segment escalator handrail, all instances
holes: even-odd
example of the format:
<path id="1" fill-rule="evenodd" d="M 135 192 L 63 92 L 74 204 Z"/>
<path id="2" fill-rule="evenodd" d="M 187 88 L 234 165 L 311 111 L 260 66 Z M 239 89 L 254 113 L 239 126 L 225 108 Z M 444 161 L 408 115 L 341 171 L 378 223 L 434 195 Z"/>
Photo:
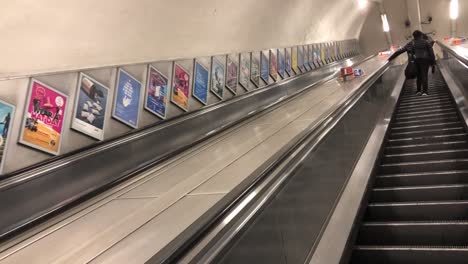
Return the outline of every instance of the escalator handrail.
<path id="1" fill-rule="evenodd" d="M 441 48 L 449 53 L 459 60 L 459 61 L 468 66 L 468 58 L 465 56 L 467 55 L 462 54 L 458 51 L 454 49 L 445 43 L 445 42 L 438 40 L 436 42 Z"/>
<path id="2" fill-rule="evenodd" d="M 307 129 L 303 133 L 298 141 L 288 146 L 286 151 L 282 153 L 279 158 L 265 169 L 250 186 L 243 191 L 239 196 L 220 212 L 205 226 L 181 246 L 171 255 L 167 255 L 164 248 L 148 262 L 153 263 L 171 263 L 183 260 L 182 263 L 188 263 L 197 262 L 208 263 L 232 239 L 253 216 L 257 214 L 266 203 L 272 198 L 281 184 L 286 181 L 290 174 L 294 169 L 297 161 L 302 160 L 305 147 L 312 145 L 316 146 L 334 126 L 359 100 L 371 86 L 389 67 L 389 61 L 382 65 L 372 74 L 366 77 L 360 87 L 337 104 L 337 107 L 324 114 L 313 126 Z M 236 219 L 243 216 L 246 218 L 239 223 L 234 223 Z M 245 209 L 255 207 L 253 210 L 249 211 L 246 217 Z M 199 258 L 203 255 L 203 261 Z M 311 148 L 307 152 L 315 148 Z M 217 236 L 221 233 L 221 237 Z"/>
<path id="3" fill-rule="evenodd" d="M 214 110 L 255 95 L 273 87 L 284 85 L 304 76 L 304 74 L 300 74 L 278 83 L 273 83 L 247 93 L 215 103 L 206 107 L 200 108 L 191 112 L 158 122 L 157 124 L 153 124 L 134 131 L 131 131 L 113 138 L 93 144 L 89 146 L 61 155 L 10 173 L 4 175 L 0 175 L 0 191 L 33 179 L 43 174 L 48 171 L 55 170 L 68 164 L 100 152 L 108 150 L 139 139 L 154 132 L 174 125 L 202 115 Z M 331 63 L 323 66 L 317 69 L 331 68 L 346 60 L 355 58 L 361 55 L 355 56 Z M 251 114 L 252 115 L 262 111 L 260 110 Z M 364 61 L 371 59 L 368 56 Z M 307 73 L 315 71 L 313 70 Z"/>

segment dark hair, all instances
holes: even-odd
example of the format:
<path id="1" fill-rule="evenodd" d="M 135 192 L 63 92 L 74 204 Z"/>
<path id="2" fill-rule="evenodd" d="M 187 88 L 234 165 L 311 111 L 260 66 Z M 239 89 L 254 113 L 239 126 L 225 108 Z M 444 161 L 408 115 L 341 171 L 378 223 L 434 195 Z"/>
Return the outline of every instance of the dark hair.
<path id="1" fill-rule="evenodd" d="M 421 39 L 424 35 L 424 33 L 418 30 L 417 30 L 413 32 L 413 35 L 414 39 Z"/>

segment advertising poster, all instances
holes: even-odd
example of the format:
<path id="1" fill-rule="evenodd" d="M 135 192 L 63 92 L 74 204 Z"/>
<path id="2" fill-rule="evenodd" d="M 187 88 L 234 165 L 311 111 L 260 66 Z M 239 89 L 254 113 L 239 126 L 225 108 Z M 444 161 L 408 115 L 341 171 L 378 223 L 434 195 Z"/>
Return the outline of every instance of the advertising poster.
<path id="1" fill-rule="evenodd" d="M 64 119 L 64 114 L 66 111 L 68 97 L 60 92 L 36 80 L 32 79 L 29 92 L 28 99 L 26 103 L 26 109 L 22 129 L 20 136 L 20 143 L 57 156 L 60 152 L 61 141 L 63 134 L 62 134 Z"/>
<path id="2" fill-rule="evenodd" d="M 290 76 L 292 76 L 292 65 L 291 52 L 291 48 L 286 48 L 285 51 L 285 69 L 286 73 Z"/>
<path id="3" fill-rule="evenodd" d="M 285 60 L 284 51 L 283 49 L 279 49 L 277 54 L 278 60 L 278 74 L 283 78 L 285 78 Z"/>
<path id="4" fill-rule="evenodd" d="M 278 50 L 270 50 L 270 67 L 269 72 L 270 70 L 270 75 L 273 79 L 275 82 L 278 78 L 278 67 L 277 56 Z"/>
<path id="5" fill-rule="evenodd" d="M 311 69 L 315 69 L 314 61 L 313 56 L 313 49 L 312 45 L 310 45 L 308 46 L 309 54 L 308 52 L 309 56 L 308 57 L 309 65 Z"/>
<path id="6" fill-rule="evenodd" d="M 169 94 L 168 89 L 168 82 L 169 82 L 168 78 L 161 73 L 153 66 L 149 65 L 148 70 L 147 82 L 146 87 L 145 109 L 159 117 L 165 120 L 167 111 L 168 95 Z"/>
<path id="7" fill-rule="evenodd" d="M 321 65 L 321 63 L 319 55 L 319 51 L 318 46 L 314 45 L 313 48 L 314 64 L 317 66 L 315 67 L 320 67 Z"/>
<path id="8" fill-rule="evenodd" d="M 250 54 L 240 54 L 239 57 L 240 64 L 239 77 L 239 82 L 242 87 L 247 91 L 249 90 L 250 84 Z"/>
<path id="9" fill-rule="evenodd" d="M 298 49 L 297 47 L 293 47 L 292 50 L 292 70 L 293 70 L 295 74 L 300 74 L 300 72 L 298 64 Z"/>
<path id="10" fill-rule="evenodd" d="M 238 74 L 238 63 L 232 56 L 228 55 L 227 57 L 226 70 L 226 86 L 234 95 L 237 94 Z"/>
<path id="11" fill-rule="evenodd" d="M 2 174 L 3 170 L 4 158 L 7 152 L 7 141 L 9 138 L 11 123 L 14 119 L 15 107 L 5 102 L 0 100 L 0 130 L 1 134 L 0 139 L 0 174 Z"/>
<path id="12" fill-rule="evenodd" d="M 122 69 L 119 69 L 118 73 L 116 90 L 114 99 L 115 97 L 113 108 L 112 116 L 116 119 L 129 126 L 133 128 L 138 128 L 139 115 L 140 109 L 140 102 L 141 88 L 142 86 L 140 82 L 128 73 Z"/>
<path id="13" fill-rule="evenodd" d="M 304 47 L 300 46 L 298 48 L 298 67 L 300 71 L 305 72 L 304 63 L 304 55 L 303 48 Z"/>
<path id="14" fill-rule="evenodd" d="M 224 64 L 223 64 L 217 59 L 213 57 L 212 59 L 211 78 L 211 90 L 218 98 L 222 100 L 224 95 L 225 77 L 225 73 Z"/>
<path id="15" fill-rule="evenodd" d="M 72 123 L 72 128 L 84 134 L 99 140 L 104 140 L 104 127 L 108 98 L 109 89 L 92 78 L 82 73 L 81 73 L 79 78 L 74 113 Z"/>
<path id="16" fill-rule="evenodd" d="M 172 102 L 183 110 L 188 112 L 189 106 L 189 101 L 190 79 L 190 75 L 188 71 L 178 64 L 179 63 L 174 62 L 173 73 L 173 86 L 171 98 L 171 102 Z"/>
<path id="17" fill-rule="evenodd" d="M 321 62 L 328 63 L 326 60 L 325 48 L 322 43 L 320 46 L 320 59 L 323 61 Z"/>
<path id="18" fill-rule="evenodd" d="M 261 77 L 265 82 L 267 85 L 269 82 L 269 70 L 270 66 L 268 57 L 267 56 L 264 52 L 260 52 L 261 54 L 261 71 L 260 75 Z"/>
<path id="19" fill-rule="evenodd" d="M 308 52 L 308 47 L 306 44 L 304 47 L 303 45 L 304 55 L 304 67 L 306 71 L 310 71 L 311 70 L 311 66 L 310 68 L 308 61 L 308 56 L 309 50 Z"/>
<path id="20" fill-rule="evenodd" d="M 251 79 L 254 84 L 257 88 L 260 86 L 260 62 L 257 56 L 252 53 L 251 60 Z"/>
<path id="21" fill-rule="evenodd" d="M 195 98 L 199 101 L 204 105 L 207 105 L 208 99 L 209 76 L 209 72 L 207 68 L 199 62 L 195 60 L 194 73 L 194 77 L 192 94 L 194 98 Z"/>

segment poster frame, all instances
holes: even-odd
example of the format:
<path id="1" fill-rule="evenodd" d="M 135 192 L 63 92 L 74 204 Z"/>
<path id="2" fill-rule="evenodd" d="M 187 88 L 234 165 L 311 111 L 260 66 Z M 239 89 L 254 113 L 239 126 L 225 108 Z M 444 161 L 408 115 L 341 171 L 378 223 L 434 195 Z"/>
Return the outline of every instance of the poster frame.
<path id="1" fill-rule="evenodd" d="M 265 55 L 265 53 L 266 52 L 262 51 L 260 53 L 260 77 L 268 86 L 269 82 L 270 68 L 269 56 Z M 267 64 L 268 73 L 264 76 L 263 75 L 263 67 L 265 60 Z"/>
<path id="2" fill-rule="evenodd" d="M 239 53 L 239 74 L 238 78 L 240 86 L 246 91 L 250 91 L 249 90 L 251 79 L 250 77 L 251 73 L 251 54 L 249 53 Z M 247 87 L 242 83 L 241 82 L 241 64 L 243 56 L 248 56 L 248 60 L 249 64 L 248 70 Z"/>
<path id="3" fill-rule="evenodd" d="M 251 52 L 250 57 L 251 55 L 250 66 L 250 79 L 253 84 L 258 88 L 260 87 L 260 82 L 261 76 L 260 78 L 261 64 L 260 59 L 257 60 L 258 64 L 258 74 L 259 72 L 258 78 L 259 79 L 255 80 L 252 74 L 252 68 L 254 59 L 258 59 L 253 57 L 255 56 L 254 52 Z M 258 52 L 257 56 L 259 54 Z"/>
<path id="4" fill-rule="evenodd" d="M 235 60 L 232 60 L 231 54 L 227 54 L 229 55 L 226 55 L 225 75 L 225 86 L 233 95 L 237 95 L 237 87 L 239 80 L 239 61 L 236 63 Z M 236 86 L 235 89 L 234 89 L 228 85 L 227 77 L 228 67 L 228 63 L 230 59 L 235 65 L 236 64 L 237 69 L 236 79 L 237 78 L 236 82 Z M 234 57 L 236 57 L 235 55 Z"/>
<path id="5" fill-rule="evenodd" d="M 107 120 L 106 116 L 108 107 L 109 107 L 109 95 L 110 89 L 106 86 L 92 77 L 87 74 L 80 72 L 78 78 L 78 82 L 76 90 L 75 102 L 72 116 L 71 125 L 71 129 L 72 129 L 85 135 L 90 137 L 101 141 L 104 140 L 104 137 Z M 81 80 L 85 77 L 100 85 L 102 87 L 107 90 L 108 96 L 106 99 L 107 100 L 103 123 L 103 126 L 101 136 L 95 136 L 86 131 L 74 126 L 76 117 L 80 90 L 81 86 Z"/>
<path id="6" fill-rule="evenodd" d="M 226 61 L 223 65 L 215 56 L 212 56 L 211 61 L 210 81 L 210 90 L 218 99 L 223 100 L 224 96 L 224 89 L 226 81 Z M 213 83 L 212 74 L 214 62 L 219 62 L 219 64 L 223 66 L 224 76 L 223 80 L 224 82 L 222 86 L 223 88 L 223 92 L 222 96 L 218 95 L 213 89 Z M 226 60 L 226 57 L 225 58 Z"/>
<path id="7" fill-rule="evenodd" d="M 132 128 L 137 129 L 139 124 L 141 111 L 140 109 L 141 107 L 141 99 L 142 83 L 133 76 L 130 73 L 119 67 L 117 71 L 117 75 L 116 79 L 114 96 L 113 101 L 112 108 L 112 112 L 111 116 L 115 119 L 128 126 Z M 117 116 L 116 113 L 117 96 L 120 77 L 122 72 L 138 83 L 139 83 L 140 87 L 140 94 L 138 102 L 137 113 L 137 118 L 136 125 L 134 125 Z"/>
<path id="8" fill-rule="evenodd" d="M 28 90 L 28 94 L 26 104 L 24 108 L 24 111 L 21 122 L 21 129 L 19 135 L 19 143 L 37 150 L 50 154 L 57 156 L 60 155 L 61 150 L 62 146 L 62 142 L 64 138 L 64 129 L 66 121 L 66 112 L 68 108 L 69 104 L 69 97 L 64 93 L 34 78 L 31 78 L 29 83 Z M 40 85 L 44 86 L 62 96 L 66 98 L 67 102 L 63 110 L 64 114 L 63 119 L 62 129 L 60 135 L 60 140 L 59 145 L 56 152 L 49 150 L 43 148 L 30 143 L 23 140 L 25 127 L 24 122 L 28 111 L 29 105 L 32 95 L 32 87 L 35 82 L 40 84 Z"/>
<path id="9" fill-rule="evenodd" d="M 269 74 L 272 79 L 276 82 L 278 79 L 278 74 L 279 76 L 278 69 L 278 49 L 270 49 L 269 52 Z M 272 56 L 274 56 L 275 57 L 276 65 L 272 64 Z M 276 66 L 276 68 L 275 72 L 272 71 L 272 66 Z"/>
<path id="10" fill-rule="evenodd" d="M 154 111 L 147 106 L 148 96 L 148 92 L 147 90 L 149 85 L 151 69 L 155 71 L 162 76 L 167 80 L 167 88 L 166 97 L 169 96 L 169 95 L 171 91 L 170 86 L 170 81 L 168 77 L 160 71 L 154 66 L 150 64 L 148 66 L 146 84 L 144 91 L 145 91 L 144 102 L 144 109 L 164 120 L 166 119 L 167 115 L 167 110 L 169 104 L 165 103 L 165 110 L 164 115 L 161 115 L 161 114 Z"/>
<path id="11" fill-rule="evenodd" d="M 301 73 L 300 71 L 299 64 L 299 60 L 298 47 L 296 46 L 291 48 L 291 65 L 292 71 L 293 71 L 295 75 L 299 75 Z M 294 63 L 294 57 L 296 57 L 296 63 Z"/>
<path id="12" fill-rule="evenodd" d="M 11 127 L 12 129 L 14 119 L 16 115 L 16 106 L 5 101 L 0 99 L 0 104 L 3 104 L 13 109 L 10 117 L 10 126 L 7 133 L 7 137 L 5 143 L 4 141 L 4 146 L 5 146 L 3 151 L 2 158 L 0 158 L 0 175 L 3 175 L 6 157 L 8 156 L 9 142 L 11 142 Z"/>
<path id="13" fill-rule="evenodd" d="M 171 92 L 170 101 L 176 106 L 182 110 L 186 112 L 190 111 L 189 110 L 190 94 L 191 83 L 190 82 L 192 77 L 187 69 L 175 61 L 174 60 L 172 69 L 171 88 Z M 176 65 L 180 67 L 184 72 L 186 72 L 189 77 L 188 93 L 189 93 L 187 97 L 187 108 L 186 108 L 183 106 L 174 101 L 173 96 L 174 98 L 174 87 L 175 73 Z"/>
<path id="14" fill-rule="evenodd" d="M 199 102 L 205 106 L 208 105 L 209 97 L 210 82 L 211 74 L 210 69 L 198 60 L 196 59 L 194 59 L 193 73 L 192 88 L 192 96 Z M 201 66 L 202 68 L 208 72 L 207 86 L 206 93 L 207 94 L 206 98 L 206 102 L 202 101 L 204 100 L 200 98 L 196 95 L 195 91 L 197 67 L 197 64 Z"/>
<path id="15" fill-rule="evenodd" d="M 292 48 L 290 47 L 286 48 L 285 49 L 285 71 L 288 77 L 292 77 L 293 73 L 292 64 Z M 289 64 L 287 63 L 288 61 L 289 63 Z"/>
<path id="16" fill-rule="evenodd" d="M 283 79 L 287 78 L 286 77 L 286 61 L 285 54 L 286 50 L 284 49 L 277 49 L 277 53 L 278 71 L 278 75 Z M 284 69 L 282 70 L 281 71 L 279 66 L 280 64 L 280 57 L 282 57 Z"/>

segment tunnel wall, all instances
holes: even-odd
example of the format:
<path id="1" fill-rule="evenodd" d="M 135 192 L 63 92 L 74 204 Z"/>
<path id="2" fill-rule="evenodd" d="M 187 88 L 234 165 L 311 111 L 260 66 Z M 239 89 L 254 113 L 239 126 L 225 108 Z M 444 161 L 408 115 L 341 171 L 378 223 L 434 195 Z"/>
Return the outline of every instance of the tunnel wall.
<path id="1" fill-rule="evenodd" d="M 0 30 L 2 37 L 0 44 L 0 56 L 2 60 L 0 67 L 0 77 L 23 75 L 40 72 L 46 72 L 114 65 L 197 57 L 210 55 L 284 47 L 308 43 L 357 38 L 368 9 L 359 9 L 357 0 L 336 0 L 332 1 L 312 0 L 292 0 L 288 1 L 276 0 L 239 1 L 225 0 L 137 0 L 133 1 L 121 0 L 40 0 L 5 1 L 0 10 Z"/>

